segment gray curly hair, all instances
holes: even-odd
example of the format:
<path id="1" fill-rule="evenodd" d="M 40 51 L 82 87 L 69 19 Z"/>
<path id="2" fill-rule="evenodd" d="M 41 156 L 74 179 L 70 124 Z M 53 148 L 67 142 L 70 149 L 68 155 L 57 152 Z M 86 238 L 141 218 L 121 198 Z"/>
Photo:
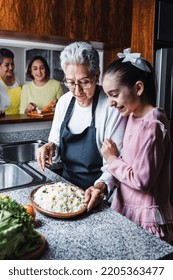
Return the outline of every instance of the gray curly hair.
<path id="1" fill-rule="evenodd" d="M 65 66 L 69 64 L 75 64 L 86 65 L 88 68 L 89 73 L 94 76 L 99 70 L 100 72 L 99 61 L 99 55 L 97 50 L 90 44 L 86 42 L 82 41 L 78 42 L 76 42 L 72 43 L 64 48 L 65 49 L 61 52 L 60 57 L 61 69 L 62 67 L 63 71 L 65 70 Z"/>

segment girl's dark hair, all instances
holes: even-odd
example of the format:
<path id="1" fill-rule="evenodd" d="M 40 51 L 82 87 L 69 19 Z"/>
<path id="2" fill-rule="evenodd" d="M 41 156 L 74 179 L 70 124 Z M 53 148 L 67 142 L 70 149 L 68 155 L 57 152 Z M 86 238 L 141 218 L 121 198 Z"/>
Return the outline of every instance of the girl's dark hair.
<path id="1" fill-rule="evenodd" d="M 14 53 L 10 50 L 5 48 L 1 48 L 0 51 L 0 64 L 2 64 L 4 58 L 10 58 L 14 59 Z"/>
<path id="2" fill-rule="evenodd" d="M 32 65 L 35 60 L 39 60 L 44 64 L 46 76 L 45 75 L 46 80 L 48 78 L 50 78 L 50 68 L 47 62 L 44 57 L 40 56 L 34 56 L 30 62 L 29 63 L 27 67 L 27 69 L 26 73 L 29 78 L 34 79 L 34 78 L 31 73 L 32 71 L 31 72 Z"/>
<path id="3" fill-rule="evenodd" d="M 144 60 L 147 65 L 151 71 L 152 72 L 147 72 L 138 68 L 129 62 L 122 62 L 123 58 L 119 59 L 118 59 L 110 64 L 106 69 L 104 72 L 103 78 L 107 75 L 111 75 L 117 74 L 120 82 L 121 83 L 131 88 L 134 86 L 137 81 L 142 81 L 144 85 L 144 95 L 142 95 L 142 98 L 147 100 L 148 102 L 154 106 L 156 106 L 156 83 L 154 71 L 152 66 L 148 61 Z"/>

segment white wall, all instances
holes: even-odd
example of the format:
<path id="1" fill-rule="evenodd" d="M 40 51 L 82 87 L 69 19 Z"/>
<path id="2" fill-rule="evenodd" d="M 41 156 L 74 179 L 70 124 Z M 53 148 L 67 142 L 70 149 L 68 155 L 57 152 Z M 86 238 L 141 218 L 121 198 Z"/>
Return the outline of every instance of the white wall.
<path id="1" fill-rule="evenodd" d="M 7 48 L 11 50 L 14 54 L 15 58 L 15 71 L 16 75 L 18 78 L 21 84 L 22 83 L 23 85 L 24 81 L 24 71 L 25 73 L 24 64 L 24 48 L 16 47 L 15 47 L 0 45 L 0 48 Z"/>

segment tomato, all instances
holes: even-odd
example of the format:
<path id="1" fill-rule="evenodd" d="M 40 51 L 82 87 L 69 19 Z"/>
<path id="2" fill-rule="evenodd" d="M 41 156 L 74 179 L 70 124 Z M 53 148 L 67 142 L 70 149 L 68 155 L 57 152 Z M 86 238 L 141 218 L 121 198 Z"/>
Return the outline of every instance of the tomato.
<path id="1" fill-rule="evenodd" d="M 8 198 L 10 197 L 6 194 L 0 194 L 0 198 Z"/>
<path id="2" fill-rule="evenodd" d="M 36 214 L 34 209 L 32 205 L 26 204 L 23 205 L 23 206 L 26 210 L 29 215 L 33 218 L 34 221 L 35 219 Z"/>

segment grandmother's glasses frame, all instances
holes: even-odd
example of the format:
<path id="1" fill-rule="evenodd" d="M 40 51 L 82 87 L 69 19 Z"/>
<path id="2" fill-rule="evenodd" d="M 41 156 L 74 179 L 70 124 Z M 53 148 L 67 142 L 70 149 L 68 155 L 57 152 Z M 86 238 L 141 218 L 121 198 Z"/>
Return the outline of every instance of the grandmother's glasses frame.
<path id="1" fill-rule="evenodd" d="M 67 81 L 65 77 L 64 80 L 64 82 L 63 80 L 65 86 L 71 90 L 73 91 L 77 88 L 75 87 L 78 86 L 82 89 L 87 89 L 91 88 L 92 85 L 94 81 L 95 76 L 93 79 L 86 79 L 83 81 L 78 81 L 78 83 L 76 83 L 73 81 Z"/>

